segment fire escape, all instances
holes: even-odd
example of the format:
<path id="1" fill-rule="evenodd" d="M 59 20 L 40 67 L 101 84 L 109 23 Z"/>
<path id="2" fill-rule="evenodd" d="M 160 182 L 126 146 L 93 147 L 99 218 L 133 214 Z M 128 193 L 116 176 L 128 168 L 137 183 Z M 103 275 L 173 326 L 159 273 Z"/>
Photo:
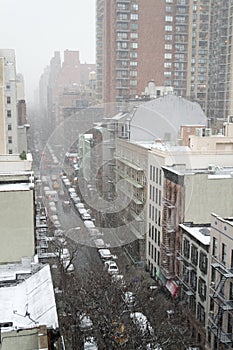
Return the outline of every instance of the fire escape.
<path id="1" fill-rule="evenodd" d="M 224 346 L 232 345 L 233 341 L 233 336 L 232 329 L 228 328 L 229 324 L 228 319 L 229 313 L 233 319 L 233 297 L 230 296 L 231 300 L 228 299 L 226 294 L 231 295 L 230 290 L 230 282 L 233 282 L 233 268 L 228 269 L 225 265 L 213 257 L 211 265 L 214 269 L 219 278 L 217 283 L 211 283 L 210 288 L 210 306 L 212 305 L 211 311 L 209 312 L 208 325 L 209 330 L 215 335 L 218 350 L 220 348 L 220 344 Z"/>
<path id="2" fill-rule="evenodd" d="M 176 232 L 175 219 L 176 207 L 172 200 L 165 199 L 163 203 L 163 218 L 162 223 L 163 237 L 161 251 L 161 269 L 166 278 L 170 279 L 175 277 L 175 238 Z"/>

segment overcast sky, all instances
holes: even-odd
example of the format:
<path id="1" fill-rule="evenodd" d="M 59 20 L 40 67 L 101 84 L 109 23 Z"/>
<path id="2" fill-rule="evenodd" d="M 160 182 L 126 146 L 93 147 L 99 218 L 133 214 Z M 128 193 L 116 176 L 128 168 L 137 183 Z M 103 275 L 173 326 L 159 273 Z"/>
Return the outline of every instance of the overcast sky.
<path id="1" fill-rule="evenodd" d="M 22 73 L 25 81 L 26 99 L 31 99 L 34 91 L 38 86 L 39 79 L 44 69 L 49 63 L 55 51 L 60 51 L 62 60 L 64 50 L 78 50 L 80 53 L 80 59 L 81 63 L 95 63 L 95 0 L 0 0 L 0 47 L 3 49 L 14 49 L 16 55 L 17 73 Z"/>

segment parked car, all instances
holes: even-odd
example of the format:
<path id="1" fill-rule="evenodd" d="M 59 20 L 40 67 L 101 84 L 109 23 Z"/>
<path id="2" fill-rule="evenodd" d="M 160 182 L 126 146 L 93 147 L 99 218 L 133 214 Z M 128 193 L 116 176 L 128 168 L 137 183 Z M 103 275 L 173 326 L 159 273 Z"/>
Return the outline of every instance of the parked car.
<path id="1" fill-rule="evenodd" d="M 100 248 L 105 248 L 105 244 L 103 240 L 104 239 L 98 238 L 94 240 L 94 243 L 96 247 L 97 248 L 102 249 Z"/>
<path id="2" fill-rule="evenodd" d="M 75 203 L 75 207 L 78 211 L 78 209 L 85 209 L 84 203 L 77 203 L 76 205 Z"/>
<path id="3" fill-rule="evenodd" d="M 123 295 L 123 300 L 126 305 L 128 309 L 132 310 L 135 307 L 136 303 L 136 298 L 135 293 L 134 293 L 130 291 L 126 291 Z"/>
<path id="4" fill-rule="evenodd" d="M 115 261 L 109 260 L 108 260 L 104 262 L 104 267 L 110 275 L 117 274 L 119 273 L 119 270 L 117 265 Z"/>
<path id="5" fill-rule="evenodd" d="M 71 193 L 76 193 L 74 188 L 72 187 L 71 186 L 68 190 L 68 191 L 71 195 Z"/>
<path id="6" fill-rule="evenodd" d="M 121 274 L 115 274 L 115 272 L 112 276 L 112 281 L 118 288 L 123 289 L 126 287 L 125 281 L 124 280 L 124 276 Z"/>
<path id="7" fill-rule="evenodd" d="M 143 313 L 139 312 L 132 312 L 131 314 L 130 312 L 130 317 L 135 325 L 136 325 L 139 330 L 143 335 L 147 333 L 152 336 L 153 334 L 154 336 L 154 331 L 147 318 Z"/>
<path id="8" fill-rule="evenodd" d="M 71 200 L 73 203 L 74 204 L 80 203 L 81 200 L 80 197 L 76 196 L 72 196 L 74 197 L 71 197 Z"/>
<path id="9" fill-rule="evenodd" d="M 80 215 L 81 215 L 82 220 L 91 220 L 91 217 L 89 213 L 84 209 Z"/>
<path id="10" fill-rule="evenodd" d="M 92 330 L 93 326 L 93 323 L 90 317 L 90 316 L 85 313 L 82 313 L 79 317 L 79 322 L 80 320 L 79 326 L 81 330 L 86 331 L 88 330 Z"/>
<path id="11" fill-rule="evenodd" d="M 110 260 L 112 257 L 111 251 L 108 249 L 98 249 L 98 252 L 101 258 L 101 259 L 106 260 Z"/>
<path id="12" fill-rule="evenodd" d="M 95 229 L 95 226 L 92 220 L 85 220 L 84 222 L 84 226 L 90 230 L 91 229 Z"/>
<path id="13" fill-rule="evenodd" d="M 95 341 L 94 337 L 89 337 L 85 339 L 84 344 L 84 350 L 98 350 L 97 342 Z"/>

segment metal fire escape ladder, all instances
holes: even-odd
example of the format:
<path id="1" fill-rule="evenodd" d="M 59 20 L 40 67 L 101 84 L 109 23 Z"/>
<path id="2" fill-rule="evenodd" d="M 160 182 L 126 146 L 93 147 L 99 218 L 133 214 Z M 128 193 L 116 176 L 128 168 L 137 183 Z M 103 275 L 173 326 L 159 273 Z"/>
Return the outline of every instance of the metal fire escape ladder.
<path id="1" fill-rule="evenodd" d="M 225 299 L 223 291 L 225 283 L 229 278 L 233 278 L 233 273 L 227 269 L 224 265 L 218 262 L 215 262 L 210 265 L 220 274 L 220 280 L 216 287 L 210 287 L 213 289 L 213 293 L 210 293 L 210 297 L 214 302 L 217 308 L 217 312 L 215 316 L 211 317 L 209 315 L 209 321 L 210 323 L 209 328 L 212 333 L 217 337 L 218 341 L 218 346 L 220 343 L 224 344 L 228 344 L 232 342 L 232 335 L 225 332 L 222 328 L 222 318 L 225 311 L 233 311 L 233 304 L 226 300 Z"/>
<path id="2" fill-rule="evenodd" d="M 174 273 L 170 271 L 169 261 L 169 257 L 175 256 L 174 255 L 174 247 L 171 247 L 171 244 L 172 240 L 170 239 L 172 234 L 174 233 L 174 228 L 171 223 L 171 218 L 169 218 L 168 211 L 169 209 L 173 209 L 176 207 L 170 203 L 170 202 L 166 200 L 164 201 L 163 212 L 163 237 L 162 248 L 163 246 L 162 264 L 163 268 L 166 275 L 169 276 L 173 274 Z"/>

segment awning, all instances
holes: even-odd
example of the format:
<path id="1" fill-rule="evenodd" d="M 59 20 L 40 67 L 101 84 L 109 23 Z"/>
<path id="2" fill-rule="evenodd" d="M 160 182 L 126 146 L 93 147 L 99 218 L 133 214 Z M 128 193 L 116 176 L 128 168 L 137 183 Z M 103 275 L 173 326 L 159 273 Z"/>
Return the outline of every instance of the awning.
<path id="1" fill-rule="evenodd" d="M 174 298 L 176 298 L 178 295 L 179 288 L 175 281 L 169 280 L 168 280 L 166 284 L 166 287 Z"/>
<path id="2" fill-rule="evenodd" d="M 165 276 L 164 276 L 159 268 L 158 269 L 156 273 L 156 276 L 159 278 L 163 285 L 166 285 L 167 280 L 166 280 Z"/>

